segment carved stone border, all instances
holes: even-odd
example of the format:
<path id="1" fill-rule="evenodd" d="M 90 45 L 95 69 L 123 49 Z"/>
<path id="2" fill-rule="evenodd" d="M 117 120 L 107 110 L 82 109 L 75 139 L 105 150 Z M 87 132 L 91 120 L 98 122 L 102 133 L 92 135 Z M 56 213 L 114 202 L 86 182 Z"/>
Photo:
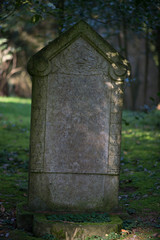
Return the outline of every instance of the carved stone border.
<path id="1" fill-rule="evenodd" d="M 45 120 L 46 114 L 46 105 L 47 99 L 46 101 L 47 95 L 47 79 L 46 81 L 44 77 L 36 77 L 33 82 L 32 89 L 32 96 L 34 96 L 34 98 L 32 98 L 32 107 L 31 122 L 31 126 L 30 147 L 30 159 L 31 157 L 30 164 L 30 171 L 42 172 L 43 171 L 44 161 L 45 141 L 45 132 L 46 118 Z"/>
<path id="2" fill-rule="evenodd" d="M 121 119 L 123 103 L 123 82 L 114 82 L 112 81 L 113 86 L 112 91 L 111 99 L 110 126 L 109 148 L 109 155 L 108 160 L 109 164 L 108 169 L 108 173 L 113 174 L 119 174 L 120 155 L 121 147 L 120 142 L 121 144 Z"/>

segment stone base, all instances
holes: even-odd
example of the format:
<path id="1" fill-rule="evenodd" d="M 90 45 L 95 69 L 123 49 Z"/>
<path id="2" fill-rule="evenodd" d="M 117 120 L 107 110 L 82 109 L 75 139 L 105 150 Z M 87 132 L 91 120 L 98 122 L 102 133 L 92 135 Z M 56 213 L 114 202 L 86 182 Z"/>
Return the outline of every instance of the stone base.
<path id="1" fill-rule="evenodd" d="M 42 238 L 33 237 L 30 233 L 26 232 L 25 231 L 16 229 L 17 230 L 10 231 L 9 239 L 14 240 L 42 240 Z"/>
<path id="2" fill-rule="evenodd" d="M 116 233 L 120 232 L 122 225 L 122 220 L 117 216 L 110 216 L 111 222 L 95 223 L 79 223 L 61 222 L 57 222 L 51 221 L 46 218 L 47 213 L 35 213 L 31 211 L 26 207 L 24 203 L 22 203 L 17 205 L 17 227 L 29 231 L 33 231 L 33 234 L 37 237 L 41 237 L 47 234 L 51 234 L 58 238 L 59 239 L 66 239 L 67 235 L 70 239 L 74 237 L 74 239 L 85 239 L 86 237 L 90 237 L 94 235 L 104 237 L 108 234 L 112 232 L 116 232 Z"/>
<path id="3" fill-rule="evenodd" d="M 38 210 L 47 211 L 68 211 L 66 212 L 75 211 L 85 211 L 95 212 L 93 211 L 102 212 L 110 212 L 118 207 L 118 193 L 119 177 L 118 175 L 92 174 L 74 174 L 70 173 L 66 174 L 44 173 L 38 173 L 30 172 L 29 197 L 28 202 L 29 208 L 35 211 L 40 211 Z"/>
<path id="4" fill-rule="evenodd" d="M 34 223 L 33 232 L 36 237 L 44 236 L 46 233 L 54 235 L 56 238 L 61 239 L 66 239 L 67 235 L 70 239 L 84 239 L 87 237 L 97 236 L 106 237 L 106 234 L 108 234 L 112 232 L 116 232 L 116 233 L 120 232 L 122 225 L 122 220 L 117 216 L 112 216 L 111 218 L 111 222 L 97 223 L 73 223 L 59 222 L 55 222 L 47 220 L 45 215 L 41 214 L 42 215 L 34 215 Z"/>

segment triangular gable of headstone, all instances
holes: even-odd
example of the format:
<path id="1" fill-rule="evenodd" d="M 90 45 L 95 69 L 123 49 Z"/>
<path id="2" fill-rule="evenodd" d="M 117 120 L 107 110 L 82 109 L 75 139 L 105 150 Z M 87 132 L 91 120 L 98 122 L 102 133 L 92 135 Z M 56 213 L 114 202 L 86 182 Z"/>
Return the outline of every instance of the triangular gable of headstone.
<path id="1" fill-rule="evenodd" d="M 81 21 L 48 45 L 32 57 L 28 64 L 28 71 L 32 76 L 33 82 L 32 105 L 31 137 L 29 193 L 29 205 L 32 209 L 43 210 L 77 210 L 82 211 L 89 210 L 106 211 L 116 207 L 118 203 L 118 183 L 120 156 L 121 122 L 121 116 L 123 101 L 123 81 L 129 74 L 129 63 L 114 50 L 111 45 L 100 36 L 84 21 Z"/>
<path id="2" fill-rule="evenodd" d="M 50 63 L 51 59 L 61 52 L 78 39 L 80 38 L 87 42 L 90 45 L 110 63 L 109 73 L 112 79 L 119 81 L 123 81 L 126 77 L 130 75 L 130 66 L 128 61 L 124 58 L 105 40 L 91 28 L 92 27 L 82 20 L 76 24 L 70 29 L 59 37 L 50 43 L 36 54 L 32 57 L 28 64 L 28 71 L 30 75 L 43 76 L 48 75 L 51 69 Z"/>

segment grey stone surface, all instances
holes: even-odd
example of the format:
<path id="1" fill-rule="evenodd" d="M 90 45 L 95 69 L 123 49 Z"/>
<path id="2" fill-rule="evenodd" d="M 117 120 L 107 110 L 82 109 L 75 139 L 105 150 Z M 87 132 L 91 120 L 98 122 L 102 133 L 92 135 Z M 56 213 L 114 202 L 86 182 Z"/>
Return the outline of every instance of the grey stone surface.
<path id="1" fill-rule="evenodd" d="M 31 205 L 32 209 L 40 210 L 47 210 L 51 209 L 60 211 L 64 210 L 71 211 L 94 211 L 108 211 L 118 205 L 118 183 L 119 181 L 118 176 L 114 176 L 103 174 L 76 174 L 54 173 L 32 173 L 30 177 L 30 185 L 31 185 L 29 198 Z M 114 196 L 111 201 L 109 197 Z"/>
<path id="2" fill-rule="evenodd" d="M 36 210 L 84 210 L 94 210 L 109 211 L 118 205 L 118 182 L 120 155 L 121 129 L 121 115 L 123 104 L 123 81 L 129 74 L 129 64 L 127 60 L 123 58 L 85 22 L 81 21 L 70 29 L 31 58 L 28 64 L 28 70 L 32 77 L 33 84 L 30 153 L 29 194 L 29 207 Z"/>

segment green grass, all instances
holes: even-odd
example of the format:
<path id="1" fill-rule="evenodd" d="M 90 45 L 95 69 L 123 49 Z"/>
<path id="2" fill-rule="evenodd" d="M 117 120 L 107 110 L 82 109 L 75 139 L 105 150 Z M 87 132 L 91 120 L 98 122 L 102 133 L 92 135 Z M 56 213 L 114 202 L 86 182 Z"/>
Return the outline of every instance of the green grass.
<path id="1" fill-rule="evenodd" d="M 130 226 L 139 227 L 143 227 L 143 229 L 149 229 L 149 227 L 153 227 L 152 231 L 148 230 L 153 233 L 158 231 L 158 227 L 160 227 L 160 220 L 158 217 L 160 210 L 160 154 L 160 111 L 155 110 L 147 114 L 128 111 L 124 111 L 123 116 L 122 138 L 121 159 L 121 165 L 119 201 L 121 207 L 129 213 L 132 219 Z M 29 99 L 11 98 L 6 98 L 0 97 L 0 182 L 0 200 L 2 216 L 4 220 L 4 224 L 0 229 L 0 230 L 9 226 L 5 224 L 7 217 L 12 215 L 17 203 L 22 201 L 27 200 L 28 174 L 29 148 L 31 101 Z M 144 237 L 147 233 L 140 230 L 139 235 L 143 237 L 138 239 L 148 239 Z"/>
<path id="2" fill-rule="evenodd" d="M 142 213 L 156 211 L 160 212 L 160 204 L 159 200 L 160 196 L 159 194 L 160 190 L 160 111 L 155 110 L 147 114 L 143 113 L 123 112 L 123 118 L 130 124 L 126 126 L 124 123 L 122 129 L 122 143 L 121 164 L 120 187 L 120 195 L 129 195 L 121 198 L 120 202 L 123 207 L 129 208 L 133 208 L 137 211 Z"/>
<path id="3" fill-rule="evenodd" d="M 32 102 L 28 99 L 10 98 L 2 98 L 1 96 L 0 101 L 0 121 L 1 135 L 0 142 L 1 150 L 7 149 L 9 151 L 21 151 L 29 147 L 29 140 L 30 120 L 30 102 Z"/>
<path id="4" fill-rule="evenodd" d="M 2 98 L 1 96 L 0 101 L 0 162 L 0 197 L 1 201 L 7 210 L 11 208 L 15 207 L 17 202 L 26 199 L 27 189 L 28 163 L 29 157 L 29 146 L 30 124 L 30 114 L 31 102 L 29 99 L 9 98 Z"/>

